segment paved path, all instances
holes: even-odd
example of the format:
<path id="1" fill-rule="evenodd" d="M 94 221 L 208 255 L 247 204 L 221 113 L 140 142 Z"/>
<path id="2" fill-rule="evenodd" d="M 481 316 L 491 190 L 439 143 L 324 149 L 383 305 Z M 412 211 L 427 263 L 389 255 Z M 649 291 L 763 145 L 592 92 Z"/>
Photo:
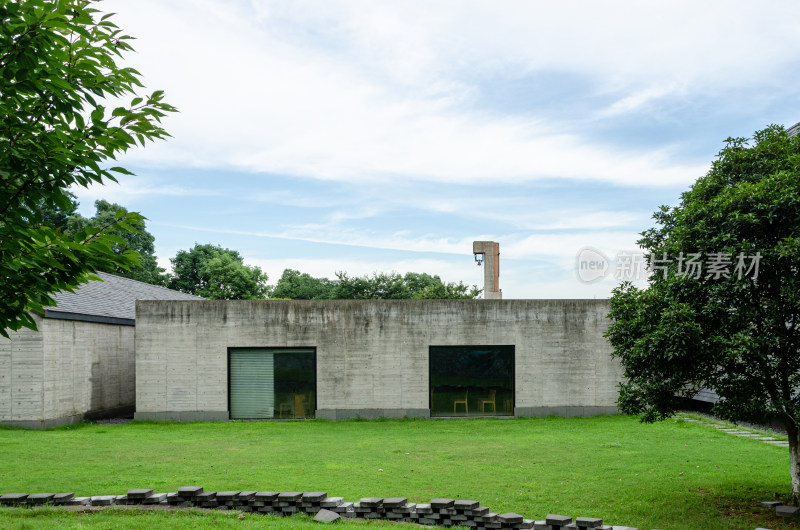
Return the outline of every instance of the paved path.
<path id="1" fill-rule="evenodd" d="M 719 424 L 706 421 L 681 415 L 675 417 L 686 422 L 701 424 L 735 436 L 748 438 L 760 441 L 764 443 L 781 447 L 789 447 L 789 441 L 781 439 L 761 433 L 755 432 L 728 424 Z"/>

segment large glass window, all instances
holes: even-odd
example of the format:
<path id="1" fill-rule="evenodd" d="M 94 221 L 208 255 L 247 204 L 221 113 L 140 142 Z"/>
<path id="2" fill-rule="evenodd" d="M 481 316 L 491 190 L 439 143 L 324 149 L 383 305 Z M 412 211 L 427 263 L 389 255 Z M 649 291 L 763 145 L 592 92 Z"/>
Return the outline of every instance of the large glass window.
<path id="1" fill-rule="evenodd" d="M 431 416 L 478 416 L 513 415 L 514 405 L 514 345 L 503 345 L 499 346 L 430 346 L 429 371 Z"/>
<path id="2" fill-rule="evenodd" d="M 237 348 L 229 350 L 229 410 L 231 419 L 302 418 L 313 418 L 316 407 L 316 383 L 315 350 L 311 348 L 292 348 L 288 349 L 268 348 Z"/>

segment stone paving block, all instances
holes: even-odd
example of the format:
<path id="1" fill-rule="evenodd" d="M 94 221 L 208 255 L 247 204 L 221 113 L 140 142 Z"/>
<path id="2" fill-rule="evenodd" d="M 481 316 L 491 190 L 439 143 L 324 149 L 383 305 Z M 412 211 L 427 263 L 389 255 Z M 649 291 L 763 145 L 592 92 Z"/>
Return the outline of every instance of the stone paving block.
<path id="1" fill-rule="evenodd" d="M 44 504 L 52 500 L 55 495 L 54 493 L 37 493 L 27 496 L 26 503 L 30 505 L 39 505 Z"/>
<path id="2" fill-rule="evenodd" d="M 416 513 L 421 514 L 429 514 L 433 513 L 433 509 L 431 505 L 428 503 L 418 503 L 416 506 Z"/>
<path id="3" fill-rule="evenodd" d="M 91 496 L 91 506 L 108 506 L 113 505 L 115 500 L 116 500 L 116 496 L 112 495 L 103 495 L 99 496 Z"/>
<path id="4" fill-rule="evenodd" d="M 221 491 L 216 493 L 216 497 L 217 501 L 222 502 L 226 502 L 235 501 L 236 497 L 241 491 Z"/>
<path id="5" fill-rule="evenodd" d="M 800 509 L 797 507 L 791 506 L 781 505 L 776 507 L 776 515 L 780 517 L 784 517 L 786 518 L 793 517 L 797 514 Z"/>
<path id="6" fill-rule="evenodd" d="M 252 499 L 253 499 L 255 495 L 258 492 L 254 491 L 243 491 L 238 493 L 236 497 L 236 501 L 241 502 L 248 502 Z"/>
<path id="7" fill-rule="evenodd" d="M 552 526 L 546 523 L 546 521 L 542 520 L 537 520 L 539 521 L 534 521 L 534 527 L 533 525 L 534 530 L 553 530 Z"/>
<path id="8" fill-rule="evenodd" d="M 523 519 L 523 521 L 519 524 L 514 526 L 515 529 L 526 530 L 532 529 L 534 525 L 534 521 L 529 519 Z"/>
<path id="9" fill-rule="evenodd" d="M 344 501 L 344 497 L 326 497 L 324 500 L 320 501 L 320 506 L 324 508 L 329 508 L 341 505 Z"/>
<path id="10" fill-rule="evenodd" d="M 324 500 L 327 496 L 327 492 L 304 492 L 301 498 L 304 502 L 318 503 Z"/>
<path id="11" fill-rule="evenodd" d="M 267 502 L 271 502 L 277 499 L 279 492 L 274 492 L 262 491 L 255 494 L 254 498 L 258 500 Z"/>
<path id="12" fill-rule="evenodd" d="M 454 499 L 440 498 L 431 499 L 430 506 L 435 509 L 451 508 L 454 504 Z"/>
<path id="13" fill-rule="evenodd" d="M 402 506 L 407 503 L 407 497 L 391 497 L 389 498 L 384 498 L 382 503 L 385 508 L 394 508 Z"/>
<path id="14" fill-rule="evenodd" d="M 153 489 L 130 489 L 127 491 L 128 499 L 145 499 L 153 494 Z"/>
<path id="15" fill-rule="evenodd" d="M 281 492 L 276 499 L 280 502 L 292 502 L 292 503 L 296 502 L 302 498 L 302 492 Z"/>
<path id="16" fill-rule="evenodd" d="M 763 507 L 770 508 L 775 508 L 778 506 L 782 505 L 782 502 L 776 501 L 763 501 L 759 504 Z"/>
<path id="17" fill-rule="evenodd" d="M 501 522 L 506 525 L 513 525 L 522 523 L 523 519 L 523 516 L 519 514 L 511 512 L 507 512 L 499 515 L 498 517 Z"/>
<path id="18" fill-rule="evenodd" d="M 602 527 L 603 523 L 602 519 L 598 518 L 586 517 L 576 517 L 575 522 L 578 528 L 597 528 Z"/>
<path id="19" fill-rule="evenodd" d="M 546 524 L 558 527 L 565 526 L 573 521 L 571 517 L 553 514 L 548 514 L 545 520 Z"/>
<path id="20" fill-rule="evenodd" d="M 373 508 L 380 506 L 383 501 L 383 498 L 377 497 L 366 497 L 360 499 L 360 507 Z"/>
<path id="21" fill-rule="evenodd" d="M 151 505 L 155 504 L 159 504 L 166 501 L 167 493 L 153 493 L 142 501 L 142 504 Z"/>
<path id="22" fill-rule="evenodd" d="M 197 486 L 184 486 L 179 488 L 177 493 L 183 497 L 194 497 L 198 495 L 204 491 L 203 487 Z"/>
<path id="23" fill-rule="evenodd" d="M 69 501 L 73 499 L 75 495 L 74 492 L 68 492 L 66 493 L 59 493 L 54 496 L 53 500 L 54 504 L 59 505 L 64 504 Z"/>
<path id="24" fill-rule="evenodd" d="M 331 523 L 340 519 L 341 517 L 338 513 L 325 509 L 320 509 L 317 513 L 313 519 L 315 522 L 326 523 Z"/>
<path id="25" fill-rule="evenodd" d="M 13 504 L 19 504 L 24 502 L 29 495 L 25 493 L 7 493 L 0 496 L 0 504 L 4 504 L 8 505 Z"/>
<path id="26" fill-rule="evenodd" d="M 478 507 L 480 505 L 479 501 L 465 500 L 455 500 L 453 506 L 454 509 L 462 512 L 467 510 L 471 510 Z"/>
<path id="27" fill-rule="evenodd" d="M 65 503 L 65 504 L 69 506 L 74 506 L 89 505 L 91 502 L 91 497 L 74 497 Z"/>

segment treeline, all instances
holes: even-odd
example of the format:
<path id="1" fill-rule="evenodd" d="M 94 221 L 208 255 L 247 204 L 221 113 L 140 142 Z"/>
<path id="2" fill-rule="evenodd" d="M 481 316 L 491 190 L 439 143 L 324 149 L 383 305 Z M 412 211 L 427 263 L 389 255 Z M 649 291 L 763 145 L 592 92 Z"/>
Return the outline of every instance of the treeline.
<path id="1" fill-rule="evenodd" d="M 301 299 L 310 300 L 333 299 L 475 299 L 483 292 L 476 286 L 467 286 L 462 283 L 444 282 L 439 276 L 412 272 L 405 274 L 376 272 L 366 276 L 350 276 L 345 272 L 337 272 L 335 280 L 314 277 L 293 269 L 286 269 L 274 286 L 268 284 L 268 275 L 258 267 L 245 265 L 240 252 L 210 244 L 197 244 L 191 249 L 178 251 L 175 257 L 170 259 L 173 270 L 169 273 L 158 265 L 154 247 L 154 238 L 143 225 L 137 232 L 117 231 L 114 253 L 134 252 L 139 255 L 139 266 L 128 270 L 117 268 L 102 271 L 212 299 Z M 44 211 L 45 223 L 72 236 L 86 231 L 106 229 L 127 209 L 117 204 L 102 200 L 95 201 L 96 214 L 88 219 L 77 213 L 78 202 L 71 196 L 71 203 L 62 208 Z"/>

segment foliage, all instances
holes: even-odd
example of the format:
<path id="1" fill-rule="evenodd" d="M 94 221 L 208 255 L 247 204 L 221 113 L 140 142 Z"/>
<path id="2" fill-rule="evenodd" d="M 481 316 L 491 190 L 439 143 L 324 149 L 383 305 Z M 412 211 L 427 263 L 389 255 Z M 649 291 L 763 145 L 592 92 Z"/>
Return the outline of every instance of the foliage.
<path id="1" fill-rule="evenodd" d="M 621 385 L 619 403 L 623 412 L 642 413 L 646 422 L 671 416 L 681 404 L 679 396 L 693 396 L 700 388 L 712 388 L 721 398 L 714 411 L 731 420 L 763 421 L 770 416 L 781 420 L 789 431 L 791 457 L 797 458 L 800 388 L 800 137 L 789 137 L 782 127 L 773 126 L 755 133 L 753 139 L 730 138 L 709 171 L 682 195 L 679 207 L 662 207 L 654 216 L 658 226 L 644 232 L 639 244 L 653 256 L 654 273 L 647 289 L 640 290 L 626 283 L 616 289 L 611 300 L 611 326 L 607 335 L 625 370 L 626 382 Z M 696 252 L 707 270 L 689 272 L 687 258 Z M 794 495 L 800 494 L 800 469 L 792 465 Z M 727 260 L 727 270 L 723 274 L 709 265 Z"/>
<path id="2" fill-rule="evenodd" d="M 395 272 L 389 273 L 379 273 L 358 277 L 350 277 L 344 272 L 338 272 L 333 292 L 333 298 L 342 299 L 473 299 L 478 297 L 482 291 L 475 286 L 469 287 L 461 283 L 444 283 L 438 275 L 431 276 L 425 273 L 416 273 L 410 272 L 403 276 Z"/>
<path id="3" fill-rule="evenodd" d="M 736 437 L 702 425 L 674 420 L 641 426 L 634 417 L 516 419 L 241 422 L 176 424 L 135 422 L 127 425 L 89 424 L 45 431 L 0 428 L 3 458 L 0 462 L 0 482 L 8 492 L 73 491 L 78 495 L 122 494 L 133 486 L 168 492 L 187 485 L 203 486 L 207 491 L 231 490 L 320 491 L 352 501 L 368 496 L 405 496 L 412 502 L 429 502 L 432 497 L 476 499 L 496 513 L 515 512 L 532 519 L 543 519 L 547 513 L 601 517 L 604 523 L 651 529 L 720 529 L 787 528 L 772 510 L 759 507 L 758 501 L 770 498 L 780 488 L 788 454 L 784 450 L 755 440 Z M 146 526 L 136 519 L 120 522 L 123 528 Z M 0 510 L 0 527 L 15 527 L 6 518 Z M 59 458 L 43 459 L 42 454 L 58 454 Z"/>
<path id="4" fill-rule="evenodd" d="M 132 213 L 115 216 L 107 225 L 86 228 L 69 237 L 62 229 L 49 226 L 48 214 L 56 209 L 67 211 L 74 205 L 67 188 L 116 180 L 113 174 L 129 174 L 124 168 L 102 166 L 132 146 L 168 136 L 158 123 L 167 112 L 176 110 L 164 102 L 161 90 L 143 98 L 135 95 L 141 85 L 137 70 L 116 65 L 116 60 L 132 49 L 126 37 L 106 14 L 101 16 L 89 0 L 27 0 L 23 2 L 0 0 L 0 278 L 0 335 L 24 326 L 36 329 L 28 310 L 40 311 L 54 303 L 51 295 L 61 289 L 71 290 L 89 279 L 92 271 L 118 267 L 126 270 L 137 263 L 135 253 L 114 253 L 113 246 L 123 243 L 114 232 L 135 232 L 142 224 L 142 216 Z M 129 105 L 107 109 L 102 102 L 122 99 L 134 95 Z"/>
<path id="5" fill-rule="evenodd" d="M 173 272 L 169 285 L 172 289 L 212 299 L 265 299 L 270 289 L 266 284 L 267 276 L 259 267 L 244 265 L 243 259 L 237 251 L 208 244 L 197 244 L 189 251 L 179 251 L 172 260 Z"/>
<path id="6" fill-rule="evenodd" d="M 291 269 L 285 269 L 281 277 L 273 288 L 270 295 L 271 298 L 294 299 L 298 300 L 303 299 L 307 300 L 318 299 L 330 299 L 332 296 L 334 285 L 332 281 L 326 278 L 315 278 L 306 273 L 300 273 L 299 271 Z"/>
<path id="7" fill-rule="evenodd" d="M 158 266 L 154 245 L 154 236 L 147 231 L 144 219 L 143 218 L 139 230 L 135 232 L 113 229 L 108 232 L 118 236 L 124 242 L 115 244 L 111 247 L 115 253 L 134 252 L 139 256 L 139 264 L 127 270 L 118 266 L 105 267 L 100 270 L 139 281 L 156 285 L 165 285 L 169 278 L 164 274 L 165 270 Z M 95 201 L 96 214 L 89 220 L 74 212 L 66 221 L 64 231 L 71 235 L 88 227 L 95 229 L 111 224 L 114 218 L 127 215 L 129 210 L 117 204 L 102 200 Z"/>

